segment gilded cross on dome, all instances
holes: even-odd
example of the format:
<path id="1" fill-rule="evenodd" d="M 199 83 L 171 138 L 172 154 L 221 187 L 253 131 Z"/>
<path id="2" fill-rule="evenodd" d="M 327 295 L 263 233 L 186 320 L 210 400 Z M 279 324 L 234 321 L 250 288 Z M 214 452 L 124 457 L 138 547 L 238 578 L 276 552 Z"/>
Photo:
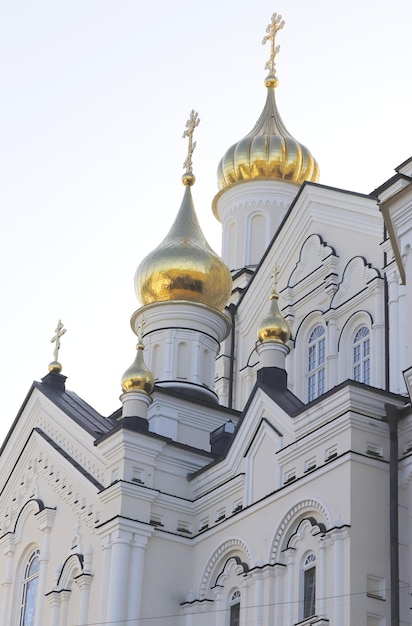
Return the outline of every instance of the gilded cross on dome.
<path id="1" fill-rule="evenodd" d="M 143 333 L 144 327 L 146 324 L 146 320 L 144 316 L 142 316 L 139 321 L 137 325 L 137 334 L 139 343 L 141 343 L 143 339 Z"/>
<path id="2" fill-rule="evenodd" d="M 196 146 L 196 142 L 193 142 L 193 137 L 194 129 L 199 125 L 200 121 L 198 113 L 193 110 L 192 109 L 189 119 L 186 123 L 186 128 L 183 134 L 183 138 L 188 137 L 189 140 L 188 145 L 188 153 L 183 165 L 186 174 L 192 174 L 192 155 Z"/>
<path id="3" fill-rule="evenodd" d="M 271 277 L 273 279 L 272 290 L 273 293 L 277 293 L 277 284 L 280 271 L 278 264 L 276 264 L 273 268 L 272 270 Z"/>
<path id="4" fill-rule="evenodd" d="M 62 369 L 62 365 L 58 362 L 58 356 L 61 344 L 60 339 L 66 332 L 64 326 L 60 320 L 59 320 L 55 330 L 55 334 L 50 341 L 55 344 L 54 352 L 53 353 L 54 359 L 49 365 L 49 371 L 51 372 L 60 373 Z"/>
<path id="5" fill-rule="evenodd" d="M 51 340 L 51 343 L 55 343 L 54 353 L 53 351 L 54 360 L 57 362 L 58 360 L 58 355 L 61 345 L 60 338 L 66 333 L 66 329 L 64 329 L 64 325 L 62 323 L 60 319 L 55 330 L 55 334 Z"/>
<path id="6" fill-rule="evenodd" d="M 280 46 L 275 46 L 275 39 L 277 32 L 283 28 L 285 23 L 281 15 L 276 13 L 272 13 L 271 22 L 267 27 L 266 30 L 267 35 L 265 35 L 262 41 L 262 45 L 265 45 L 267 41 L 270 41 L 271 45 L 270 57 L 265 66 L 265 69 L 269 71 L 271 75 L 276 76 L 275 62 L 275 58 L 280 50 Z"/>

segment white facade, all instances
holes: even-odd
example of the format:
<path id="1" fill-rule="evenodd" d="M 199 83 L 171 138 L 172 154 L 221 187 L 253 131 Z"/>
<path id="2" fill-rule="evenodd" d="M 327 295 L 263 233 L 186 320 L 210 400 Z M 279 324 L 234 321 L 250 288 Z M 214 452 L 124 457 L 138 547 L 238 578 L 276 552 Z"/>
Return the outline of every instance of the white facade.
<path id="1" fill-rule="evenodd" d="M 223 226 L 223 258 L 233 272 L 234 290 L 225 313 L 194 302 L 156 302 L 139 309 L 131 319 L 135 329 L 145 316 L 146 361 L 157 383 L 151 397 L 123 394 L 121 407 L 108 417 L 102 416 L 66 388 L 65 377 L 53 372 L 31 388 L 0 453 L 0 626 L 292 626 L 296 624 L 376 626 L 411 624 L 410 591 L 412 584 L 412 418 L 410 395 L 412 385 L 412 159 L 399 166 L 394 177 L 368 196 L 310 183 L 249 180 L 218 193 L 213 207 Z M 268 310 L 272 269 L 278 263 L 279 304 L 291 328 L 291 341 L 274 355 L 257 344 L 256 329 Z"/>

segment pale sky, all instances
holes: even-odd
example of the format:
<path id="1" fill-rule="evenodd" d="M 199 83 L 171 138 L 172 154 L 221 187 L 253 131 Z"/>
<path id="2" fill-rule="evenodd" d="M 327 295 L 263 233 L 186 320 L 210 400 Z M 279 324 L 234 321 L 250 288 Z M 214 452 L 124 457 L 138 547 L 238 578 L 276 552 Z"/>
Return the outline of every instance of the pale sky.
<path id="1" fill-rule="evenodd" d="M 258 0 L 159 1 L 150 5 L 139 0 L 22 0 L 3 2 L 0 8 L 0 271 L 2 291 L 0 361 L 0 441 L 5 436 L 33 381 L 43 377 L 53 356 L 52 337 L 59 317 L 67 328 L 59 354 L 68 387 L 106 416 L 119 407 L 120 377 L 134 359 L 136 339 L 128 321 L 139 305 L 133 290 L 134 271 L 143 257 L 163 240 L 180 205 L 183 189 L 180 179 L 187 146 L 181 137 L 191 109 L 198 111 L 201 122 L 195 137 L 194 170 L 197 180 L 192 192 L 200 221 L 211 246 L 220 251 L 220 226 L 211 213 L 211 202 L 217 190 L 216 164 L 229 146 L 249 132 L 258 117 L 265 102 L 264 69 L 270 50 L 260 44 L 273 12 L 281 13 L 287 24 L 277 38 L 281 48 L 277 61 L 277 105 L 288 130 L 310 149 L 320 165 L 321 183 L 368 194 L 391 176 L 395 167 L 412 155 L 411 0 L 349 0 Z"/>

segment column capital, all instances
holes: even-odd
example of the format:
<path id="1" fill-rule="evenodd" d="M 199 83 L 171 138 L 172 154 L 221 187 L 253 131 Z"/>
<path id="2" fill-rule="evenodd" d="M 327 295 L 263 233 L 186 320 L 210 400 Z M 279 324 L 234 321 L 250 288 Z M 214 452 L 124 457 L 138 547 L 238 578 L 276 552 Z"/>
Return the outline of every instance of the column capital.
<path id="1" fill-rule="evenodd" d="M 47 508 L 47 507 L 36 513 L 36 517 L 38 521 L 40 531 L 48 531 L 50 532 L 53 526 L 54 521 L 56 514 L 56 508 Z"/>

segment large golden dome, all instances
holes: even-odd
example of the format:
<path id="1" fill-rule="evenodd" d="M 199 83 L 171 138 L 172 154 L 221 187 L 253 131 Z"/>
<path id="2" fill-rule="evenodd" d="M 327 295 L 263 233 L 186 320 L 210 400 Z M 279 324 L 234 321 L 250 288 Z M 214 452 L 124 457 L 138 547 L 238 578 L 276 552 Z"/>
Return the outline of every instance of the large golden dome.
<path id="1" fill-rule="evenodd" d="M 319 169 L 316 161 L 308 149 L 302 144 L 292 137 L 286 128 L 281 118 L 276 105 L 275 92 L 278 82 L 276 75 L 274 59 L 279 49 L 274 47 L 275 34 L 284 24 L 279 15 L 273 14 L 271 23 L 266 30 L 267 34 L 262 43 L 270 40 L 272 45 L 271 57 L 265 68 L 270 70 L 265 82 L 267 89 L 267 99 L 263 110 L 254 128 L 242 139 L 229 148 L 219 163 L 217 175 L 219 189 L 223 189 L 240 182 L 258 179 L 274 179 L 288 181 L 299 185 L 306 181 L 317 182 L 319 178 Z"/>
<path id="2" fill-rule="evenodd" d="M 225 307 L 230 296 L 232 283 L 231 276 L 228 268 L 216 253 L 209 246 L 199 225 L 194 207 L 190 188 L 194 181 L 194 175 L 187 174 L 182 177 L 185 188 L 183 200 L 176 219 L 164 241 L 142 261 L 136 272 L 135 279 L 136 293 L 142 304 L 174 300 L 198 302 L 220 310 Z"/>

